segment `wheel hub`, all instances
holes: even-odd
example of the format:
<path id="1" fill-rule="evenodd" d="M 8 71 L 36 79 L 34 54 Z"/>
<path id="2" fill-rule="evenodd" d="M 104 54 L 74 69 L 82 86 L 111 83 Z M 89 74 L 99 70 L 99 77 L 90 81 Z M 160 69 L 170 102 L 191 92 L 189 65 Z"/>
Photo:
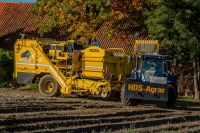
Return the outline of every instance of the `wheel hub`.
<path id="1" fill-rule="evenodd" d="M 45 85 L 45 91 L 48 92 L 52 92 L 53 90 L 54 85 L 53 84 L 51 81 L 47 81 Z"/>

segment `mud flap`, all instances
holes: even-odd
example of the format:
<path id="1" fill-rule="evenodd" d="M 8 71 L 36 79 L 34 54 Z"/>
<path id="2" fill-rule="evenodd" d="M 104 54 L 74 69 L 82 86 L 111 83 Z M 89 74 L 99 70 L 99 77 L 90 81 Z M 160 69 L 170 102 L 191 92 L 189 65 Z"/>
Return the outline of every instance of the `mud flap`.
<path id="1" fill-rule="evenodd" d="M 137 81 L 134 81 L 130 79 L 127 79 L 125 82 L 125 97 L 129 98 L 138 99 L 148 100 L 161 101 L 168 101 L 168 95 L 169 87 L 168 89 L 167 85 L 154 83 L 150 83 Z"/>
<path id="2" fill-rule="evenodd" d="M 17 73 L 17 79 L 16 80 L 18 84 L 28 84 L 32 83 L 32 81 L 35 76 L 36 75 L 31 73 L 27 73 L 19 72 L 21 73 Z"/>

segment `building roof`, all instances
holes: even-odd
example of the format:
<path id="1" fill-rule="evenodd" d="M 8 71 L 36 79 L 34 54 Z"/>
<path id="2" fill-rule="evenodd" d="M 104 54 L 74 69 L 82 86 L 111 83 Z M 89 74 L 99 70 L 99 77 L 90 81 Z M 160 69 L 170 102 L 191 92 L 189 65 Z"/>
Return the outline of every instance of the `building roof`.
<path id="1" fill-rule="evenodd" d="M 36 32 L 37 28 L 34 24 L 35 17 L 31 12 L 31 8 L 32 10 L 33 3 L 16 3 L 4 2 L 0 2 L 0 37 L 2 37 L 12 33 L 19 32 L 27 33 L 32 32 Z"/>

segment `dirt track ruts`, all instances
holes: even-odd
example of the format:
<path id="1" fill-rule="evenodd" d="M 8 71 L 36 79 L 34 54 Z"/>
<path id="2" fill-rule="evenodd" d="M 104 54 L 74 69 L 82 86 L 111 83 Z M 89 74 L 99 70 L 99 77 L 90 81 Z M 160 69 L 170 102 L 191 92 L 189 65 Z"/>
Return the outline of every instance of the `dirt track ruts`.
<path id="1" fill-rule="evenodd" d="M 80 98 L 68 97 L 64 96 L 57 98 L 47 98 L 43 97 L 36 91 L 24 91 L 5 89 L 0 89 L 0 132 L 121 132 L 168 132 L 200 132 L 200 103 L 189 103 L 179 102 L 177 108 L 170 109 L 159 107 L 154 104 L 144 104 L 139 106 L 133 107 L 126 107 L 122 106 L 120 102 L 102 100 L 98 99 Z"/>

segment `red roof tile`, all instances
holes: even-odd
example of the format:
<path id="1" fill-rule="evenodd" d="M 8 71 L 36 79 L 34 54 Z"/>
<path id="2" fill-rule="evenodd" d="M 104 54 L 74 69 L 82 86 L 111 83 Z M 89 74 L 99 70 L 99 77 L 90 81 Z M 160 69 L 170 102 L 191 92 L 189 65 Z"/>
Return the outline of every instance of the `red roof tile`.
<path id="1" fill-rule="evenodd" d="M 125 51 L 125 53 L 132 54 L 134 50 L 134 48 L 135 40 L 140 39 L 145 39 L 147 37 L 147 33 L 144 27 L 135 25 L 136 26 L 130 26 L 133 28 L 131 32 L 133 34 L 128 34 L 121 31 L 119 31 L 115 32 L 113 37 L 111 38 L 107 37 L 104 33 L 109 29 L 110 26 L 107 22 L 100 27 L 98 31 L 98 36 L 100 36 L 96 39 L 101 42 L 101 46 L 103 49 L 114 48 L 123 48 Z M 137 35 L 139 36 L 134 36 Z M 128 29 L 128 26 L 127 27 Z"/>
<path id="2" fill-rule="evenodd" d="M 1 2 L 0 3 L 0 16 L 3 14 L 6 6 L 7 5 Z M 1 21 L 0 22 L 0 26 L 1 26 L 3 22 L 2 18 L 0 19 Z"/>
<path id="3" fill-rule="evenodd" d="M 31 32 L 36 32 L 37 28 L 34 24 L 35 17 L 31 12 L 32 6 L 33 8 L 33 3 L 14 3 L 0 2 L 0 37 L 5 36 L 5 35 L 19 31 L 24 33 Z"/>

